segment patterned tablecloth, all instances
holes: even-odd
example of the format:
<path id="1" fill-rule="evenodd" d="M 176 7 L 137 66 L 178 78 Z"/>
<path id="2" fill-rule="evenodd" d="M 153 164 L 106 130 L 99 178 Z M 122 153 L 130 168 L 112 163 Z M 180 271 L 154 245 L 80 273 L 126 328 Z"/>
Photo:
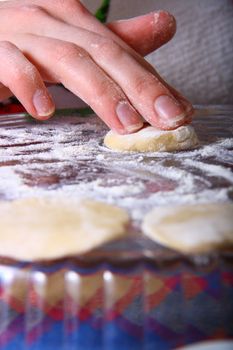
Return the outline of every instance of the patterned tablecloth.
<path id="1" fill-rule="evenodd" d="M 170 349 L 187 344 L 204 340 L 233 338 L 233 281 L 232 262 L 212 262 L 197 268 L 188 262 L 174 261 L 166 267 L 143 261 L 135 263 L 127 267 L 117 267 L 110 264 L 100 264 L 87 268 L 81 268 L 69 261 L 45 266 L 21 266 L 17 273 L 14 268 L 7 265 L 1 266 L 0 299 L 0 349 L 8 350 L 19 349 L 86 349 L 90 350 L 99 349 L 144 349 L 148 350 L 157 349 Z"/>

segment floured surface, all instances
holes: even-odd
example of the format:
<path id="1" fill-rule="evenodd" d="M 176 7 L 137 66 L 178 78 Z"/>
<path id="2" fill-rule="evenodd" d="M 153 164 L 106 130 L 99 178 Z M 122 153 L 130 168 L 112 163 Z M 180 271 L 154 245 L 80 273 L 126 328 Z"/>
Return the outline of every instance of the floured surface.
<path id="1" fill-rule="evenodd" d="M 233 203 L 226 203 L 224 204 L 219 203 L 215 204 L 197 204 L 181 206 L 156 207 L 149 213 L 145 217 L 142 225 L 142 229 L 145 234 L 155 241 L 169 247 L 185 253 L 201 253 L 216 249 L 233 245 Z"/>
<path id="2" fill-rule="evenodd" d="M 18 200 L 10 202 L 0 202 L 0 211 L 1 215 L 0 226 L 0 256 L 4 256 L 24 260 L 53 259 L 83 253 L 109 241 L 121 237 L 127 232 L 126 227 L 129 221 L 127 213 L 122 209 L 96 201 L 87 200 L 79 202 L 60 198 L 58 202 L 55 198 L 27 198 L 29 199 Z"/>
<path id="3" fill-rule="evenodd" d="M 192 149 L 196 147 L 199 143 L 197 136 L 193 127 L 189 125 L 187 126 L 181 126 L 175 130 L 163 131 L 151 126 L 147 126 L 135 133 L 127 135 L 120 135 L 110 130 L 106 135 L 104 139 L 104 144 L 109 148 L 113 150 L 119 151 L 138 152 L 168 152 L 186 150 Z"/>
<path id="4" fill-rule="evenodd" d="M 200 140 L 200 146 L 196 150 L 173 153 L 158 153 L 154 152 L 147 154 L 142 153 L 128 154 L 110 151 L 103 144 L 103 138 L 106 133 L 107 129 L 101 121 L 94 117 L 56 117 L 45 123 L 30 122 L 23 117 L 0 117 L 0 200 L 13 200 L 25 197 L 65 197 L 76 200 L 84 198 L 89 198 L 113 204 L 126 209 L 134 220 L 135 226 L 135 232 L 140 232 L 140 222 L 147 213 L 154 207 L 177 204 L 188 204 L 212 202 L 228 202 L 232 197 L 233 173 L 232 175 L 233 159 L 232 151 L 233 147 L 232 119 L 233 115 L 232 110 L 219 111 L 215 109 L 209 110 L 203 109 L 194 120 L 195 129 Z M 146 242 L 140 235 L 136 235 L 138 244 L 143 247 Z"/>

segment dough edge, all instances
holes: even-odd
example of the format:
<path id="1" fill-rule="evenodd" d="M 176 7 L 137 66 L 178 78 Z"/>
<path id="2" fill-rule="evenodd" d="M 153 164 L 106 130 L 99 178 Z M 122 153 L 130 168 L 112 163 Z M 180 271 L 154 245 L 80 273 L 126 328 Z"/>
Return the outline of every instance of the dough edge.
<path id="1" fill-rule="evenodd" d="M 30 198 L 20 199 L 8 202 L 6 201 L 0 202 L 0 211 L 4 218 L 0 223 L 0 256 L 13 259 L 27 261 L 48 260 L 61 258 L 85 253 L 101 245 L 113 240 L 121 237 L 127 234 L 127 226 L 129 222 L 129 215 L 125 210 L 113 205 L 91 199 L 73 200 L 66 198 L 56 198 L 48 197 L 38 198 Z M 59 232 L 55 232 L 57 226 L 55 222 L 59 217 L 59 224 L 67 220 L 60 218 L 63 214 L 72 219 L 71 228 L 71 232 L 66 233 L 68 236 L 64 236 L 65 229 L 61 227 Z M 30 233 L 30 228 L 38 224 L 38 217 L 32 216 L 38 213 L 46 217 L 42 218 L 47 226 L 42 226 L 36 227 L 34 235 Z M 49 237 L 45 236 L 37 237 L 38 233 L 43 231 L 48 233 Z M 42 240 L 41 246 L 36 247 L 38 237 Z M 77 238 L 77 242 L 71 241 L 67 243 L 65 239 L 67 239 Z M 83 241 L 79 248 L 77 243 L 79 236 Z M 72 225 L 77 223 L 77 231 L 74 232 Z M 64 248 L 59 244 L 59 240 L 64 243 Z M 48 242 L 48 251 L 46 251 L 46 239 Z M 22 223 L 26 225 L 22 231 Z M 50 228 L 51 229 L 50 233 L 47 232 Z M 22 241 L 22 246 L 18 243 Z M 91 234 L 96 231 L 95 235 Z M 47 228 L 49 222 L 49 229 Z"/>
<path id="2" fill-rule="evenodd" d="M 155 128 L 150 126 L 144 128 L 135 133 L 126 135 L 120 135 L 112 131 L 109 131 L 104 138 L 104 142 L 105 146 L 112 150 L 116 151 L 129 152 L 167 152 L 187 150 L 192 149 L 198 146 L 199 142 L 198 138 L 194 129 L 191 125 L 185 125 L 187 126 L 182 126 L 174 130 L 164 131 Z"/>
<path id="3" fill-rule="evenodd" d="M 154 241 L 168 248 L 187 254 L 203 254 L 217 249 L 217 250 L 231 246 L 233 247 L 233 203 L 229 202 L 225 203 L 212 203 L 204 204 L 182 205 L 176 207 L 168 206 L 154 208 L 146 214 L 141 226 L 143 234 L 144 234 Z M 179 236 L 179 232 L 171 233 L 170 235 L 165 231 L 169 229 L 169 224 L 164 226 L 161 222 L 170 216 L 175 216 L 177 213 L 186 212 L 193 209 L 202 211 L 209 210 L 221 210 L 221 214 L 225 211 L 228 221 L 226 225 L 227 226 L 231 227 L 230 231 L 226 231 L 221 240 L 218 232 L 218 239 L 214 239 L 214 228 L 212 235 L 209 239 L 201 241 L 195 244 L 184 244 Z M 205 225 L 211 224 L 211 218 L 205 218 Z M 186 221 L 184 226 L 188 226 L 188 221 Z M 199 229 L 197 224 L 196 232 Z M 176 229 L 175 224 L 173 229 Z M 219 215 L 219 220 L 221 220 Z"/>

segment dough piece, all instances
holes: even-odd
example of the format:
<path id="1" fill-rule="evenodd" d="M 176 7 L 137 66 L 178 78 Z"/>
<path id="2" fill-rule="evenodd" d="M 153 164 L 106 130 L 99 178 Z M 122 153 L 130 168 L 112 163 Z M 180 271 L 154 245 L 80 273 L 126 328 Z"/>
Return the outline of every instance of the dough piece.
<path id="1" fill-rule="evenodd" d="M 34 198 L 19 200 L 12 202 L 0 202 L 0 209 L 1 216 L 0 221 L 0 256 L 9 257 L 26 261 L 45 259 L 53 259 L 86 252 L 97 246 L 124 235 L 126 232 L 125 228 L 129 221 L 128 215 L 123 209 L 96 201 L 86 200 L 79 202 L 74 202 L 59 198 Z"/>
<path id="2" fill-rule="evenodd" d="M 233 203 L 227 203 L 225 204 L 201 204 L 180 206 L 164 207 L 157 207 L 147 214 L 142 225 L 143 232 L 152 239 L 159 243 L 182 252 L 189 253 L 201 253 L 215 248 L 219 248 L 230 245 L 233 245 Z"/>
<path id="3" fill-rule="evenodd" d="M 160 130 L 154 127 L 150 126 L 144 128 L 135 133 L 126 135 L 120 135 L 111 131 L 107 133 L 104 140 L 104 144 L 109 148 L 113 150 L 120 151 L 148 152 L 165 152 L 185 150 L 191 149 L 198 145 L 198 139 L 194 129 L 192 126 L 188 125 L 189 126 L 182 126 L 174 130 L 166 131 Z"/>

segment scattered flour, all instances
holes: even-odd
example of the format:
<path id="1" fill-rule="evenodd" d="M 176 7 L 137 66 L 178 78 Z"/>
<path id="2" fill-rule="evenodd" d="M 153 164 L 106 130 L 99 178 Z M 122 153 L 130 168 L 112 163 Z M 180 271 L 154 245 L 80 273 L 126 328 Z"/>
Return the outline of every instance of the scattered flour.
<path id="1" fill-rule="evenodd" d="M 214 126 L 210 143 L 205 135 L 201 138 L 202 144 L 200 148 L 186 152 L 172 153 L 124 154 L 111 151 L 104 147 L 102 142 L 106 129 L 101 121 L 93 117 L 56 117 L 45 123 L 26 122 L 22 118 L 14 119 L 13 125 L 0 124 L 0 199 L 9 200 L 23 197 L 42 196 L 65 196 L 69 198 L 90 198 L 100 200 L 126 208 L 137 222 L 153 207 L 174 204 L 217 202 L 224 202 L 229 200 L 229 195 L 232 191 L 233 177 L 231 169 L 233 162 L 233 138 L 220 138 L 216 136 L 218 128 Z M 203 132 L 203 123 L 211 123 L 209 119 L 202 118 L 199 129 Z M 226 181 L 220 185 L 218 179 Z M 196 129 L 198 135 L 198 121 Z"/>
<path id="2" fill-rule="evenodd" d="M 201 162 L 202 161 L 197 161 L 190 159 L 186 159 L 184 162 L 185 164 L 190 165 L 195 168 L 202 170 L 202 171 L 210 176 L 222 177 L 226 179 L 230 182 L 233 183 L 233 174 L 231 170 L 226 167 L 218 165 L 209 164 Z"/>

